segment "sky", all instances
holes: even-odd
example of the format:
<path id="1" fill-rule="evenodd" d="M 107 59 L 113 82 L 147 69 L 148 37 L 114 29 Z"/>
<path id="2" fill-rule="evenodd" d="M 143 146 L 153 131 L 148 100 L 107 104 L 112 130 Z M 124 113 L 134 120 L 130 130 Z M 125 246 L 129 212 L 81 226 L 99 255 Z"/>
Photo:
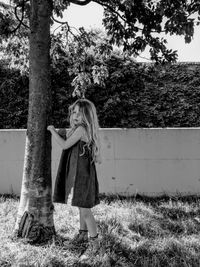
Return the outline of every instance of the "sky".
<path id="1" fill-rule="evenodd" d="M 102 21 L 103 13 L 103 8 L 99 5 L 95 3 L 91 3 L 85 6 L 80 6 L 73 4 L 69 6 L 67 11 L 64 12 L 64 16 L 63 20 L 67 20 L 70 25 L 77 28 L 83 26 L 87 29 L 94 27 L 101 28 L 103 29 Z M 178 51 L 178 61 L 183 62 L 193 61 L 191 62 L 200 62 L 200 54 L 199 50 L 200 44 L 200 25 L 197 27 L 195 27 L 195 31 L 193 39 L 190 44 L 186 44 L 183 36 L 167 36 L 168 45 L 166 46 L 170 49 Z M 149 59 L 149 53 L 145 50 L 141 55 L 141 56 Z M 136 61 L 144 61 L 149 62 L 143 58 L 136 57 Z"/>

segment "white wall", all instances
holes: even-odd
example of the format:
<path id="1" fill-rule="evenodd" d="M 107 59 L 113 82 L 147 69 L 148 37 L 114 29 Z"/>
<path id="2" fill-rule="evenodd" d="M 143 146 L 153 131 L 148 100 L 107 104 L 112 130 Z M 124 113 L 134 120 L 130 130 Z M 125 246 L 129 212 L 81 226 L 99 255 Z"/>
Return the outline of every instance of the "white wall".
<path id="1" fill-rule="evenodd" d="M 100 187 L 100 192 L 127 193 L 133 194 L 137 193 L 154 194 L 163 193 L 174 194 L 178 192 L 189 194 L 192 193 L 200 193 L 200 129 L 196 128 L 181 128 L 177 129 L 101 129 L 100 133 L 102 144 L 102 151 L 103 163 L 97 166 L 97 170 Z M 0 130 L 0 194 L 5 193 L 12 193 L 19 194 L 20 190 L 23 168 L 23 162 L 26 130 Z M 57 144 L 53 140 L 52 157 L 52 167 L 53 185 L 54 183 L 61 150 Z"/>

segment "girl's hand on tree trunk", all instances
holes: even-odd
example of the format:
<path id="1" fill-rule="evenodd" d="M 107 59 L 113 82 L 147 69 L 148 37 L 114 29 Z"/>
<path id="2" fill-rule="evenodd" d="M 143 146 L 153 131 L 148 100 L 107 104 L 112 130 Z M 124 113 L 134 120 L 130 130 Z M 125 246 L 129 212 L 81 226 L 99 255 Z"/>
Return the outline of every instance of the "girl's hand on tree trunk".
<path id="1" fill-rule="evenodd" d="M 55 131 L 55 127 L 53 125 L 49 125 L 47 128 L 47 130 L 51 131 L 49 132 Z"/>

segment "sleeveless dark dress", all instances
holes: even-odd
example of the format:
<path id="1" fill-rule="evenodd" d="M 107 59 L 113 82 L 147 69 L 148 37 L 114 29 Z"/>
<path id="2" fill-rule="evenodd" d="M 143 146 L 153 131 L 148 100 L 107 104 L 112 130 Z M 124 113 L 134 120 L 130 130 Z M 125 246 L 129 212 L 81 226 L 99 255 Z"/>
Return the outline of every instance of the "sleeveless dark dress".
<path id="1" fill-rule="evenodd" d="M 99 188 L 95 164 L 92 160 L 91 152 L 84 141 L 80 140 L 78 142 L 68 149 L 62 151 L 60 162 L 58 168 L 54 190 L 53 201 L 59 203 L 67 203 L 68 197 L 72 189 L 73 190 L 72 201 L 71 205 L 84 208 L 91 208 L 100 203 L 99 198 Z M 66 130 L 63 129 L 58 132 L 62 137 L 66 136 Z"/>

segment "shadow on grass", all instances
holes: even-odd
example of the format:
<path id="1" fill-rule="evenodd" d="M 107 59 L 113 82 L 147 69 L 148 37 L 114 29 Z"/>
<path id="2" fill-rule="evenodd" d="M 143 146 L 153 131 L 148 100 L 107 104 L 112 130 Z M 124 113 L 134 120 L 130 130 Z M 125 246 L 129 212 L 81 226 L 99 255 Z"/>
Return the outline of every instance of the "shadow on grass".
<path id="1" fill-rule="evenodd" d="M 8 199 L 19 200 L 20 198 L 20 197 L 14 194 L 0 194 L 0 200 L 3 201 L 10 200 Z"/>
<path id="2" fill-rule="evenodd" d="M 66 267 L 66 264 L 62 261 L 59 260 L 55 258 L 52 259 L 52 258 L 48 260 L 41 266 L 44 267 Z M 23 265 L 21 266 L 23 267 Z M 31 267 L 30 265 L 29 267 Z M 33 267 L 35 267 L 34 265 Z"/>
<path id="3" fill-rule="evenodd" d="M 189 211 L 187 212 L 179 207 L 157 207 L 157 211 L 162 214 L 166 218 L 170 218 L 172 220 L 189 219 L 194 218 L 198 216 L 200 216 L 200 209 L 198 209 L 195 211 Z"/>
<path id="4" fill-rule="evenodd" d="M 183 195 L 180 193 L 174 194 L 176 195 L 171 195 L 163 193 L 162 195 L 158 195 L 150 196 L 138 194 L 134 195 L 129 195 L 117 194 L 109 194 L 101 193 L 100 196 L 100 200 L 102 200 L 109 204 L 116 201 L 127 202 L 125 201 L 134 202 L 142 202 L 146 204 L 151 204 L 152 206 L 156 206 L 161 202 L 167 202 L 172 200 L 177 201 L 181 201 L 181 202 L 190 204 L 191 203 L 199 203 L 200 201 L 200 195 L 194 194 L 196 195 Z"/>
<path id="5" fill-rule="evenodd" d="M 181 201 L 181 202 L 190 204 L 193 203 L 200 203 L 200 195 L 194 194 L 196 195 L 181 195 L 181 193 L 178 193 L 174 195 L 171 195 L 163 193 L 162 195 L 156 195 L 150 196 L 138 194 L 129 195 L 119 194 L 117 193 L 113 194 L 109 194 L 101 193 L 99 196 L 100 200 L 102 200 L 109 204 L 110 203 L 117 201 L 126 202 L 126 201 L 133 202 L 142 202 L 146 204 L 151 204 L 152 206 L 156 205 L 157 207 L 158 203 L 172 201 L 170 200 L 177 201 Z M 0 194 L 0 199 L 6 200 L 9 199 L 19 200 L 20 196 L 13 194 Z"/>
<path id="6" fill-rule="evenodd" d="M 161 239 L 158 235 L 151 236 L 151 239 L 146 238 L 142 238 L 138 240 L 133 240 L 124 236 L 119 234 L 119 233 L 124 231 L 120 231 L 117 235 L 117 230 L 115 233 L 111 232 L 104 234 L 101 243 L 101 247 L 100 251 L 101 255 L 106 253 L 110 259 L 111 266 L 146 266 L 150 267 L 161 266 L 200 266 L 200 247 L 195 251 L 187 248 L 182 242 L 175 238 L 171 239 Z M 103 228 L 103 232 L 107 232 L 108 228 L 105 222 L 101 222 L 101 228 Z"/>
<path id="7" fill-rule="evenodd" d="M 129 229 L 134 232 L 136 232 L 141 236 L 145 238 L 152 239 L 156 238 L 157 236 L 158 238 L 163 237 L 161 238 L 168 237 L 169 235 L 173 235 L 176 236 L 181 235 L 185 233 L 185 229 L 183 225 L 176 222 L 172 223 L 163 221 L 161 218 L 160 220 L 156 222 L 156 225 L 154 225 L 154 222 L 149 221 L 147 224 L 147 221 L 144 225 L 142 222 L 137 223 L 129 224 Z"/>
<path id="8" fill-rule="evenodd" d="M 197 218 L 193 217 L 190 218 L 188 214 L 183 216 L 182 218 L 177 216 L 176 220 L 172 220 L 171 216 L 170 209 L 163 215 L 162 212 L 162 208 L 161 210 L 157 209 L 157 213 L 141 219 L 139 218 L 128 225 L 128 227 L 131 231 L 139 233 L 142 237 L 148 238 L 152 238 L 174 236 L 179 237 L 177 236 L 184 235 L 193 235 L 199 234 L 200 230 L 200 222 L 195 219 Z M 178 213 L 179 211 L 180 210 L 175 211 Z"/>
<path id="9" fill-rule="evenodd" d="M 58 247 L 64 249 L 62 250 L 67 250 L 75 254 L 77 255 L 75 256 L 80 256 L 86 249 L 87 248 L 87 244 L 77 244 L 74 242 L 71 241 L 74 240 L 63 236 L 57 233 L 54 239 L 54 245 Z"/>
<path id="10" fill-rule="evenodd" d="M 116 201 L 127 202 L 127 201 L 132 202 L 137 213 L 137 215 L 133 216 L 133 222 L 129 224 L 128 228 L 134 233 L 138 233 L 141 237 L 153 239 L 159 237 L 176 236 L 198 234 L 200 231 L 200 209 L 198 208 L 200 201 L 200 196 L 194 195 L 181 196 L 180 194 L 172 197 L 168 195 L 156 196 L 144 196 L 140 195 L 134 196 L 108 195 L 101 195 L 101 199 L 108 203 L 108 204 Z M 181 206 L 163 206 L 163 202 L 168 205 L 169 202 L 175 204 L 179 202 Z M 192 203 L 192 207 L 187 212 L 187 206 Z M 143 204 L 137 207 L 138 203 L 142 203 Z"/>
<path id="11" fill-rule="evenodd" d="M 7 262 L 9 261 L 3 260 L 0 259 L 0 266 L 3 267 L 11 267 L 11 263 Z"/>
<path id="12" fill-rule="evenodd" d="M 110 260 L 110 266 L 135 266 L 140 267 L 146 266 L 150 267 L 163 266 L 167 267 L 168 266 L 199 266 L 200 259 L 198 258 L 199 254 L 195 255 L 187 250 L 180 244 L 175 242 L 170 244 L 163 244 L 163 248 L 156 248 L 156 244 L 154 247 L 149 241 L 141 242 L 136 242 L 131 248 L 130 243 L 128 244 L 121 239 L 111 234 L 109 234 L 103 238 L 100 252 L 101 254 L 106 253 Z M 103 261 L 100 262 L 103 264 Z"/>

